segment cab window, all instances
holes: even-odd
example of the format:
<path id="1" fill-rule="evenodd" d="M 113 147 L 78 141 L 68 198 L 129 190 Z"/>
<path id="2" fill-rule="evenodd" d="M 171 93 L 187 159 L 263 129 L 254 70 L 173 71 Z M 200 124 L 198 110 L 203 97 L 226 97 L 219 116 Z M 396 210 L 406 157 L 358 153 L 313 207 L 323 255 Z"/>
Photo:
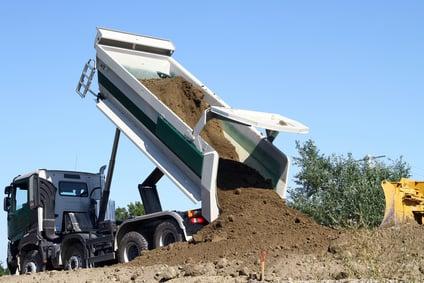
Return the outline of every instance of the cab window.
<path id="1" fill-rule="evenodd" d="M 15 185 L 14 205 L 14 209 L 15 211 L 21 209 L 24 205 L 28 204 L 28 184 L 26 183 L 22 183 L 24 184 Z"/>
<path id="2" fill-rule="evenodd" d="M 88 191 L 87 184 L 85 184 L 87 183 L 63 181 L 59 183 L 59 193 L 61 196 L 80 197 L 87 197 L 88 195 Z"/>

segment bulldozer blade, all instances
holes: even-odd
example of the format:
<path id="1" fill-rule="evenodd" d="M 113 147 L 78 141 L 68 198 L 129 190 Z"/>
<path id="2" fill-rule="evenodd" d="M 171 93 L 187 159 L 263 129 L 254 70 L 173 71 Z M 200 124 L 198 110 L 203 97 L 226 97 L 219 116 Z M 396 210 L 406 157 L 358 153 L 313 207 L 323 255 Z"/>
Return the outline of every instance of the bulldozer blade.
<path id="1" fill-rule="evenodd" d="M 399 182 L 393 182 L 383 181 L 382 186 L 385 197 L 385 211 L 383 219 L 380 226 L 392 226 L 412 222 L 417 222 L 422 224 L 423 207 L 421 202 L 423 195 L 421 189 L 422 182 L 416 182 L 416 181 L 402 178 Z"/>
<path id="2" fill-rule="evenodd" d="M 382 186 L 385 198 L 385 210 L 383 220 L 380 226 L 391 226 L 395 225 L 399 223 L 399 219 L 401 222 L 402 216 L 403 215 L 399 215 L 398 207 L 395 202 L 396 202 L 397 197 L 396 196 L 396 189 L 395 185 L 389 182 L 383 180 L 382 185 Z"/>

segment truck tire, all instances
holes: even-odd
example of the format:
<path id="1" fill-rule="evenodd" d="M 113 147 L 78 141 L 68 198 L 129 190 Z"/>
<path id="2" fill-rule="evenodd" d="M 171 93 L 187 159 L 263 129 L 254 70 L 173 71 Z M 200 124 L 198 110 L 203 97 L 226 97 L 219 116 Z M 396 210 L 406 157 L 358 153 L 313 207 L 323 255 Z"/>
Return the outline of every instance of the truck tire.
<path id="1" fill-rule="evenodd" d="M 14 263 L 7 263 L 7 267 L 9 271 L 10 274 L 12 275 L 16 274 L 17 269 L 17 265 Z"/>
<path id="2" fill-rule="evenodd" d="M 73 243 L 65 250 L 63 258 L 63 265 L 66 271 L 67 270 L 74 270 L 82 268 L 86 268 L 85 252 L 84 251 L 83 245 L 80 243 Z"/>
<path id="3" fill-rule="evenodd" d="M 142 254 L 143 251 L 148 249 L 148 244 L 144 236 L 137 232 L 131 231 L 124 236 L 119 243 L 118 248 L 119 262 L 126 263 L 132 260 L 138 256 Z"/>
<path id="4" fill-rule="evenodd" d="M 155 248 L 163 247 L 175 242 L 179 242 L 183 240 L 183 235 L 180 228 L 175 225 L 174 222 L 168 221 L 164 221 L 156 227 L 153 238 L 153 240 Z"/>
<path id="5" fill-rule="evenodd" d="M 43 270 L 44 266 L 43 263 L 42 258 L 38 250 L 32 250 L 27 252 L 23 255 L 23 257 L 21 263 L 21 268 L 20 273 L 22 274 L 39 272 Z"/>
<path id="6" fill-rule="evenodd" d="M 14 250 L 12 253 L 11 245 L 9 243 L 7 251 L 7 267 L 9 271 L 10 274 L 13 275 L 17 273 L 18 267 L 17 258 Z"/>

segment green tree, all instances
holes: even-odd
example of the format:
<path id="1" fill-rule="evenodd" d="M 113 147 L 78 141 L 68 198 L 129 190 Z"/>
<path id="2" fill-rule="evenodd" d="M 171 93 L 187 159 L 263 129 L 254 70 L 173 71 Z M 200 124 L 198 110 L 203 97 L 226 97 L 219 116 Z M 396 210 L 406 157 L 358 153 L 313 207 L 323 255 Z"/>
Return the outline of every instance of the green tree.
<path id="1" fill-rule="evenodd" d="M 311 216 L 318 222 L 324 225 L 335 227 L 374 227 L 380 224 L 384 214 L 384 194 L 381 187 L 381 182 L 385 179 L 395 181 L 410 176 L 410 167 L 402 158 L 386 163 L 375 160 L 369 161 L 365 160 L 361 161 L 355 160 L 351 154 L 337 156 L 333 154 L 328 156 L 321 154 L 313 141 L 309 140 L 302 144 L 297 142 L 296 146 L 299 156 L 294 159 L 294 164 L 299 168 L 299 172 L 295 175 L 295 187 L 289 190 L 289 205 Z"/>
<path id="2" fill-rule="evenodd" d="M 142 203 L 138 201 L 137 201 L 133 203 L 132 202 L 127 205 L 129 216 L 130 217 L 140 216 L 145 214 L 144 207 Z"/>
<path id="3" fill-rule="evenodd" d="M 129 215 L 127 209 L 124 207 L 117 207 L 115 211 L 115 219 L 117 222 L 121 222 L 129 218 Z"/>
<path id="4" fill-rule="evenodd" d="M 121 222 L 129 218 L 135 217 L 136 216 L 140 216 L 145 214 L 144 207 L 142 203 L 138 201 L 137 201 L 133 203 L 132 202 L 128 204 L 126 208 L 124 207 L 120 207 L 116 208 L 115 213 L 115 217 L 117 222 Z"/>
<path id="5" fill-rule="evenodd" d="M 3 263 L 4 262 L 0 261 L 0 276 L 6 275 L 10 274 L 10 273 L 7 267 L 5 267 L 7 268 L 3 267 Z"/>

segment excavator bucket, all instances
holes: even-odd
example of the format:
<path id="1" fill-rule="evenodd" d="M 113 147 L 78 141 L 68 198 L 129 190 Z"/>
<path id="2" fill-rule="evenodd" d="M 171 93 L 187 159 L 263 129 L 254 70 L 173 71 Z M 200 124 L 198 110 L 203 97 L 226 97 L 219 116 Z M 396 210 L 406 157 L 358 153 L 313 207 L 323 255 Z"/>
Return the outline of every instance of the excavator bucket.
<path id="1" fill-rule="evenodd" d="M 385 214 L 381 226 L 391 226 L 414 221 L 420 224 L 423 224 L 424 208 L 424 183 L 409 179 L 403 178 L 398 182 L 383 181 L 382 186 L 385 197 Z"/>

